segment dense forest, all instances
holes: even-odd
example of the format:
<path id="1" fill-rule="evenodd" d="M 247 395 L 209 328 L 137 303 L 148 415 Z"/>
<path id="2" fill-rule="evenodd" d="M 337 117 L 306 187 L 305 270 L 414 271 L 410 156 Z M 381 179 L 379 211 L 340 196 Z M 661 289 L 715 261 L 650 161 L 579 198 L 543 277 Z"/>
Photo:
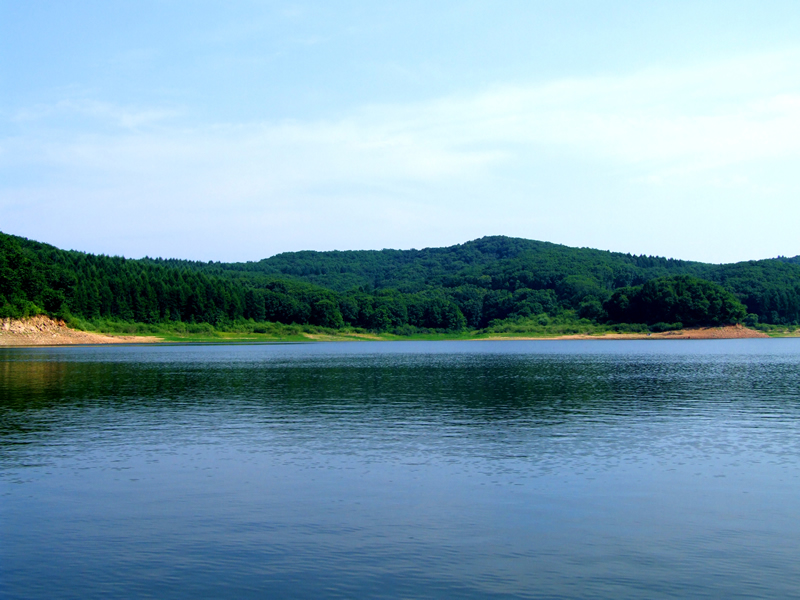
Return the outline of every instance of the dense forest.
<path id="1" fill-rule="evenodd" d="M 452 247 L 409 250 L 306 252 L 284 253 L 256 262 L 239 263 L 199 262 L 168 259 L 129 259 L 61 250 L 49 245 L 0 233 L 0 317 L 22 317 L 40 313 L 91 320 L 106 319 L 140 323 L 185 322 L 222 326 L 239 321 L 309 324 L 332 328 L 350 327 L 404 333 L 484 328 L 497 322 L 568 315 L 594 323 L 641 323 L 653 327 L 685 325 L 714 325 L 737 322 L 800 325 L 800 259 L 796 257 L 717 265 L 595 250 L 500 236 L 483 238 Z"/>

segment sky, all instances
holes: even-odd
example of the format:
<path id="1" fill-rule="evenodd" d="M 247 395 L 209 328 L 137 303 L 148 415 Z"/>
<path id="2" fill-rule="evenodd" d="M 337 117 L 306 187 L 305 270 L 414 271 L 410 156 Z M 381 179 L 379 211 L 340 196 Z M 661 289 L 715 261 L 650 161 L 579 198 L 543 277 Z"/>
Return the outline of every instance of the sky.
<path id="1" fill-rule="evenodd" d="M 602 1 L 325 2 L 98 1 L 0 0 L 0 231 L 75 250 L 128 257 L 156 256 L 225 261 L 257 260 L 285 251 L 442 247 L 489 235 L 508 235 L 569 245 L 719 263 L 800 254 L 800 2 Z"/>

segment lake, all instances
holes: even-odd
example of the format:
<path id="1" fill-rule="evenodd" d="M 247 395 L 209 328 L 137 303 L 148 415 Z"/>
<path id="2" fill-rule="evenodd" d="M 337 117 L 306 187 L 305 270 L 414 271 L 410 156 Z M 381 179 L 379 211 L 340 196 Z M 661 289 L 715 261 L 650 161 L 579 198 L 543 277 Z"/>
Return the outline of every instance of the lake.
<path id="1" fill-rule="evenodd" d="M 800 598 L 800 339 L 669 341 L 366 342 L 244 345 L 162 345 L 0 349 L 0 597 L 8 599 L 225 598 Z"/>

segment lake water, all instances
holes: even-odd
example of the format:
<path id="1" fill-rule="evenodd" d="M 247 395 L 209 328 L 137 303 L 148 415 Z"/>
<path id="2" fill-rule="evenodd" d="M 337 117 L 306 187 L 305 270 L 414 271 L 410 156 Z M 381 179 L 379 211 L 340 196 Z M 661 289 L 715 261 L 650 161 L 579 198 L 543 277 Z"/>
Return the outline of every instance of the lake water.
<path id="1" fill-rule="evenodd" d="M 78 347 L 0 350 L 0 598 L 65 598 L 781 598 L 800 597 L 800 339 L 755 340 L 426 342 Z"/>

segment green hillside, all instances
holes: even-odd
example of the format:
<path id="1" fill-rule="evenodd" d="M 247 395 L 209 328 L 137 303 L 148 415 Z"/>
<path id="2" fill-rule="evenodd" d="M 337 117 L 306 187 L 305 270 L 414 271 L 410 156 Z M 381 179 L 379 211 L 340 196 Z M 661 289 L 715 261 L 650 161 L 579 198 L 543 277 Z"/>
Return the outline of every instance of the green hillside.
<path id="1" fill-rule="evenodd" d="M 750 323 L 800 324 L 800 260 L 796 257 L 718 265 L 601 251 L 508 237 L 487 237 L 451 247 L 411 250 L 349 251 L 283 253 L 257 262 L 238 263 L 200 262 L 149 258 L 135 260 L 69 251 L 15 236 L 0 234 L 0 317 L 18 317 L 41 313 L 78 317 L 86 320 L 111 319 L 133 323 L 206 323 L 218 327 L 244 321 L 308 324 L 334 328 L 348 327 L 401 332 L 476 329 L 507 322 L 569 318 L 590 323 L 639 323 L 665 327 L 682 315 L 693 324 L 718 324 L 745 320 Z"/>
<path id="2" fill-rule="evenodd" d="M 470 280 L 487 275 L 501 278 L 520 270 L 541 275 L 543 288 L 568 271 L 574 275 L 584 274 L 596 278 L 611 289 L 625 285 L 638 284 L 652 278 L 677 273 L 692 273 L 702 271 L 703 264 L 656 257 L 637 256 L 583 248 L 578 249 L 552 243 L 500 236 L 492 236 L 449 247 L 405 250 L 302 252 L 283 253 L 257 262 L 237 263 L 202 263 L 186 261 L 155 259 L 155 264 L 195 269 L 214 274 L 247 273 L 302 280 L 342 292 L 358 287 L 374 289 L 396 289 L 403 292 L 414 292 L 430 287 L 451 287 L 462 280 Z"/>

